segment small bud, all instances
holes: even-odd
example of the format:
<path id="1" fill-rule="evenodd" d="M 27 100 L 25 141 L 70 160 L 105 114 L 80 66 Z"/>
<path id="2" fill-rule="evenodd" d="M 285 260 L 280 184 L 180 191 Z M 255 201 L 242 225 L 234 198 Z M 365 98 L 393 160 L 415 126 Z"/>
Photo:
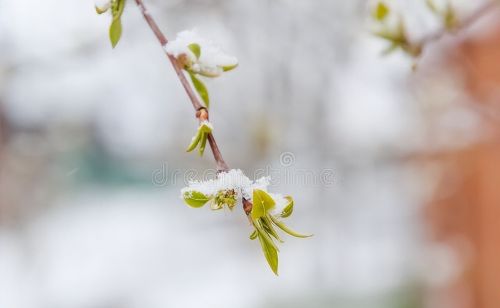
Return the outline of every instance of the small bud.
<path id="1" fill-rule="evenodd" d="M 288 204 L 285 206 L 280 215 L 282 218 L 286 218 L 290 216 L 292 214 L 294 205 L 294 201 L 292 197 L 290 196 L 285 196 L 287 197 L 283 197 L 288 201 Z"/>
<path id="2" fill-rule="evenodd" d="M 384 21 L 390 12 L 390 10 L 388 6 L 383 2 L 381 1 L 382 2 L 378 2 L 377 6 L 372 10 L 372 15 L 375 20 L 380 21 Z"/>
<path id="3" fill-rule="evenodd" d="M 186 152 L 190 152 L 194 150 L 198 145 L 202 137 L 202 135 L 203 133 L 198 130 L 196 134 L 191 140 L 191 142 L 186 150 Z"/>
<path id="4" fill-rule="evenodd" d="M 238 63 L 230 65 L 222 66 L 223 71 L 226 72 L 230 71 L 236 68 L 237 66 L 238 68 Z"/>
<path id="5" fill-rule="evenodd" d="M 220 76 L 224 72 L 232 70 L 238 66 L 238 60 L 234 57 L 226 54 L 217 46 L 212 43 L 212 42 L 201 37 L 195 31 L 183 31 L 178 33 L 176 39 L 168 43 L 165 48 L 168 54 L 174 56 L 177 60 L 183 64 L 182 67 L 192 74 L 198 74 L 205 77 L 214 78 Z M 181 55 L 184 55 L 190 59 L 180 59 Z"/>
<path id="6" fill-rule="evenodd" d="M 211 208 L 214 209 L 218 209 L 222 208 L 226 206 L 231 210 L 233 209 L 236 204 L 237 200 L 237 194 L 235 190 L 233 189 L 229 189 L 231 190 L 222 190 L 218 192 L 215 196 L 214 201 L 215 206 Z"/>
<path id="7" fill-rule="evenodd" d="M 200 121 L 207 122 L 208 120 L 208 113 L 206 109 L 202 108 L 196 112 L 196 116 Z"/>
<path id="8" fill-rule="evenodd" d="M 452 32 L 456 30 L 459 24 L 457 16 L 455 10 L 452 5 L 448 2 L 446 9 L 443 15 L 444 24 L 447 30 Z"/>
<path id="9" fill-rule="evenodd" d="M 208 137 L 208 133 L 209 134 L 212 132 L 213 128 L 212 124 L 209 121 L 205 120 L 201 122 L 196 134 L 192 139 L 191 142 L 186 150 L 188 152 L 190 152 L 197 148 L 199 144 L 200 145 L 199 152 L 201 156 L 203 155 L 206 145 Z M 202 110 L 200 110 L 200 115 L 202 114 Z"/>
<path id="10" fill-rule="evenodd" d="M 108 11 L 111 7 L 111 1 L 107 0 L 108 1 L 96 1 L 95 5 L 95 9 L 97 13 L 98 14 L 102 14 Z"/>
<path id="11" fill-rule="evenodd" d="M 206 108 L 209 108 L 210 102 L 209 94 L 207 89 L 205 85 L 201 80 L 196 77 L 194 73 L 190 69 L 189 73 L 193 85 L 195 89 L 204 103 Z M 192 68 L 196 65 L 198 65 L 199 64 L 195 64 Z"/>

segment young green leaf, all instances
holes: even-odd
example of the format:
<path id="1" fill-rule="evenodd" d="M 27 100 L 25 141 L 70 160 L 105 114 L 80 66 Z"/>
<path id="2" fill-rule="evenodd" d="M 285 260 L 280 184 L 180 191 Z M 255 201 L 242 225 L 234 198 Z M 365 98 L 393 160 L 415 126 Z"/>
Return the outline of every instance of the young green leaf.
<path id="1" fill-rule="evenodd" d="M 263 240 L 267 242 L 268 245 L 272 246 L 275 250 L 279 251 L 278 247 L 276 245 L 273 241 L 271 237 L 269 235 L 263 228 L 258 220 L 253 220 L 252 222 L 253 224 L 260 236 L 262 236 Z"/>
<path id="2" fill-rule="evenodd" d="M 283 243 L 283 241 L 279 236 L 279 235 L 275 230 L 272 225 L 272 223 L 270 219 L 268 217 L 264 216 L 265 217 L 261 217 L 260 220 L 261 224 L 266 232 L 272 236 L 277 240 L 282 243 Z"/>
<path id="3" fill-rule="evenodd" d="M 230 71 L 234 69 L 239 65 L 237 64 L 233 64 L 235 65 L 222 66 L 222 70 L 225 72 Z"/>
<path id="4" fill-rule="evenodd" d="M 387 15 L 390 13 L 390 9 L 389 8 L 383 1 L 379 2 L 375 8 L 372 13 L 373 17 L 378 21 L 382 21 L 386 19 Z"/>
<path id="5" fill-rule="evenodd" d="M 253 192 L 253 205 L 251 213 L 251 217 L 254 219 L 257 219 L 266 215 L 269 210 L 275 207 L 275 202 L 270 195 L 266 192 L 262 190 L 258 189 L 254 189 Z"/>
<path id="6" fill-rule="evenodd" d="M 210 103 L 208 91 L 206 87 L 202 81 L 197 78 L 194 74 L 190 72 L 190 75 L 193 85 L 197 91 L 204 103 L 206 108 L 209 108 L 209 103 Z"/>
<path id="7" fill-rule="evenodd" d="M 183 196 L 185 203 L 191 207 L 195 208 L 199 208 L 205 205 L 207 202 L 211 200 L 211 198 L 200 192 L 196 191 L 191 191 L 189 192 L 185 192 Z"/>
<path id="8" fill-rule="evenodd" d="M 126 1 L 127 0 L 112 0 L 111 3 L 112 22 L 109 29 L 109 35 L 111 43 L 113 48 L 117 45 L 121 37 L 122 33 L 122 28 L 121 17 L 123 13 Z"/>
<path id="9" fill-rule="evenodd" d="M 237 193 L 235 189 L 223 189 L 218 191 L 215 195 L 213 204 L 216 204 L 218 209 L 220 208 L 227 207 L 231 210 L 234 208 L 237 202 L 237 197 L 238 197 Z"/>
<path id="10" fill-rule="evenodd" d="M 264 239 L 260 232 L 258 236 L 264 255 L 270 267 L 275 274 L 276 275 L 278 275 L 278 253 L 274 246 L 269 245 L 267 241 L 265 240 Z"/>
<path id="11" fill-rule="evenodd" d="M 382 56 L 386 56 L 397 50 L 400 46 L 399 44 L 395 43 L 391 43 L 388 47 L 383 50 L 381 54 Z"/>
<path id="12" fill-rule="evenodd" d="M 190 152 L 194 150 L 196 148 L 200 141 L 203 133 L 199 130 L 198 130 L 196 135 L 192 139 L 191 143 L 190 144 L 186 150 L 186 152 Z"/>
<path id="13" fill-rule="evenodd" d="M 208 137 L 208 134 L 206 133 L 202 133 L 202 135 L 200 144 L 199 153 L 202 157 L 205 150 Z"/>
<path id="14" fill-rule="evenodd" d="M 287 227 L 286 225 L 275 218 L 271 216 L 270 217 L 271 219 L 274 224 L 285 232 L 292 236 L 300 238 L 305 238 L 310 237 L 313 235 L 304 235 L 296 232 Z"/>
<path id="15" fill-rule="evenodd" d="M 109 29 L 109 37 L 113 48 L 117 45 L 121 37 L 122 33 L 122 29 L 121 18 L 116 18 L 115 20 L 114 18 Z"/>
<path id="16" fill-rule="evenodd" d="M 122 16 L 126 2 L 126 0 L 112 0 L 110 1 L 111 11 L 113 19 L 118 19 Z"/>
<path id="17" fill-rule="evenodd" d="M 199 44 L 193 43 L 189 45 L 188 46 L 188 47 L 193 53 L 196 57 L 197 58 L 199 58 L 201 54 L 201 48 Z"/>
<path id="18" fill-rule="evenodd" d="M 250 235 L 249 237 L 251 241 L 252 240 L 253 240 L 257 238 L 258 234 L 258 233 L 255 229 Z"/>
<path id="19" fill-rule="evenodd" d="M 285 218 L 289 217 L 293 212 L 294 202 L 293 198 L 290 196 L 286 196 L 285 198 L 288 202 L 289 203 L 285 206 L 280 215 L 280 217 Z"/>

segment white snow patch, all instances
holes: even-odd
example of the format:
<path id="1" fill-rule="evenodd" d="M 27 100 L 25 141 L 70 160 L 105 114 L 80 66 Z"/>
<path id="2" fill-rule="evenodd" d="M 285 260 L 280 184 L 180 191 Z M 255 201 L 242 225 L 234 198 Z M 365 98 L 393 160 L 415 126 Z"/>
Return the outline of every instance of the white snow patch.
<path id="1" fill-rule="evenodd" d="M 225 190 L 236 190 L 238 197 L 242 197 L 246 199 L 251 200 L 254 189 L 260 189 L 266 191 L 270 183 L 270 177 L 263 177 L 254 181 L 250 180 L 240 169 L 232 169 L 227 172 L 223 172 L 218 174 L 217 178 L 205 181 L 191 181 L 188 187 L 183 188 L 181 191 L 181 199 L 186 193 L 190 193 L 194 191 L 200 192 L 208 196 L 215 195 L 217 192 Z"/>

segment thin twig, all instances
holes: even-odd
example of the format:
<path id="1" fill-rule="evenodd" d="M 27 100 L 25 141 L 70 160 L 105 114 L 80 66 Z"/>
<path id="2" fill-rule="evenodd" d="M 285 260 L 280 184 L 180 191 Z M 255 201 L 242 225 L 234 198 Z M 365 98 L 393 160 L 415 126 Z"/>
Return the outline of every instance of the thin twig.
<path id="1" fill-rule="evenodd" d="M 200 102 L 178 63 L 175 57 L 167 53 L 165 48 L 168 40 L 159 28 L 157 24 L 146 8 L 142 0 L 134 0 L 139 7 L 144 18 L 160 43 L 163 48 L 165 53 L 169 59 L 194 108 L 196 112 L 196 117 L 201 121 L 208 120 L 209 116 L 208 111 Z M 224 160 L 222 154 L 212 133 L 208 135 L 208 141 L 214 158 L 216 162 L 218 172 L 229 171 L 229 167 Z M 243 207 L 246 215 L 248 216 L 253 208 L 253 203 L 243 197 Z"/>
<path id="2" fill-rule="evenodd" d="M 197 96 L 194 92 L 176 58 L 166 52 L 165 47 L 168 42 L 168 40 L 159 28 L 155 21 L 149 13 L 142 0 L 134 0 L 139 7 L 144 18 L 160 43 L 163 48 L 165 53 L 169 59 L 194 108 L 197 113 L 197 118 L 201 120 L 208 119 L 208 111 L 200 102 Z M 208 138 L 209 144 L 219 172 L 228 171 L 229 167 L 224 160 L 215 140 L 213 134 L 209 134 Z"/>

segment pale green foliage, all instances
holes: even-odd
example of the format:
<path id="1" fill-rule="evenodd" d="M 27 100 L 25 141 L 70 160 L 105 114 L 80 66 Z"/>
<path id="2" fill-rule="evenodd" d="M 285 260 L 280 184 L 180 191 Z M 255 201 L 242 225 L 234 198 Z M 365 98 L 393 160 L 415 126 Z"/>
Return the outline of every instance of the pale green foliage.
<path id="1" fill-rule="evenodd" d="M 199 75 L 205 77 L 214 78 L 220 75 L 217 73 L 213 73 L 209 70 L 200 69 L 200 65 L 195 63 L 188 59 L 190 58 L 185 56 L 180 58 L 184 59 L 183 64 L 183 69 L 189 73 L 193 86 L 202 100 L 207 110 L 210 106 L 210 102 L 208 90 L 204 83 L 196 76 Z M 200 59 L 203 51 L 201 46 L 196 43 L 192 43 L 187 46 L 190 51 L 192 52 L 196 59 Z M 225 66 L 220 67 L 224 73 L 237 67 L 238 63 L 233 65 Z"/>
<path id="2" fill-rule="evenodd" d="M 196 77 L 194 73 L 190 72 L 189 73 L 190 77 L 194 87 L 203 101 L 205 105 L 206 108 L 209 108 L 210 101 L 208 91 L 206 87 L 202 81 Z"/>
<path id="3" fill-rule="evenodd" d="M 214 201 L 212 208 L 212 209 L 216 210 L 221 209 L 225 206 L 226 206 L 231 210 L 233 209 L 236 204 L 237 200 L 237 194 L 235 190 L 234 189 L 231 189 L 227 190 L 222 190 L 218 192 L 215 196 Z"/>
<path id="4" fill-rule="evenodd" d="M 377 30 L 373 31 L 373 34 L 389 42 L 390 44 L 383 54 L 388 54 L 398 49 L 402 50 L 409 55 L 416 58 L 420 56 L 427 42 L 423 40 L 420 42 L 411 42 L 406 33 L 404 21 L 398 14 L 397 19 L 397 25 L 386 23 L 387 16 L 392 13 L 390 9 L 383 1 L 379 1 L 377 5 L 372 11 L 372 17 L 375 21 L 377 25 Z M 455 32 L 460 26 L 456 11 L 449 0 L 445 4 L 444 6 L 439 6 L 432 0 L 425 0 L 425 4 L 430 11 L 440 19 L 446 32 Z"/>
<path id="5" fill-rule="evenodd" d="M 233 64 L 235 65 L 222 66 L 223 71 L 226 72 L 230 71 L 236 68 L 237 66 L 238 68 L 238 64 Z"/>
<path id="6" fill-rule="evenodd" d="M 258 238 L 262 248 L 265 257 L 267 261 L 273 272 L 277 275 L 278 275 L 278 251 L 276 247 L 272 244 L 272 240 L 267 236 L 267 239 L 265 234 L 264 234 L 260 232 L 258 234 Z"/>
<path id="7" fill-rule="evenodd" d="M 452 3 L 448 2 L 444 11 L 442 15 L 443 22 L 445 27 L 448 31 L 455 31 L 458 26 L 458 19 L 455 10 L 451 4 Z"/>
<path id="8" fill-rule="evenodd" d="M 111 43 L 113 48 L 117 45 L 121 37 L 122 33 L 122 28 L 121 19 L 119 18 L 113 20 L 109 30 L 109 35 Z"/>
<path id="9" fill-rule="evenodd" d="M 280 219 L 289 217 L 292 214 L 294 205 L 293 198 L 289 196 L 284 197 L 287 202 L 284 206 L 280 213 L 273 213 L 276 209 L 276 202 L 270 194 L 263 190 L 259 189 L 253 189 L 252 198 L 253 205 L 251 211 L 248 216 L 255 230 L 248 236 L 252 240 L 258 239 L 267 262 L 274 273 L 278 276 L 278 254 L 279 250 L 275 242 L 284 243 L 277 231 L 280 230 L 289 235 L 299 238 L 306 238 L 312 236 L 299 233 L 291 229 L 283 223 Z M 183 198 L 187 205 L 194 208 L 199 208 L 210 202 L 212 210 L 218 210 L 226 207 L 232 210 L 236 205 L 238 198 L 238 192 L 234 189 L 224 189 L 213 193 L 213 195 L 208 195 L 198 191 L 189 190 L 183 193 Z"/>
<path id="10" fill-rule="evenodd" d="M 278 220 L 275 216 L 270 216 L 271 221 L 277 226 L 285 232 L 292 236 L 302 238 L 306 238 L 311 236 L 312 235 L 307 235 L 301 234 L 293 230 L 288 227 L 282 222 Z"/>
<path id="11" fill-rule="evenodd" d="M 252 240 L 256 239 L 258 235 L 258 232 L 255 230 L 250 234 L 249 239 Z"/>
<path id="12" fill-rule="evenodd" d="M 250 215 L 253 225 L 255 229 L 250 236 L 250 239 L 258 238 L 262 248 L 265 257 L 273 272 L 278 276 L 278 249 L 272 238 L 273 236 L 278 242 L 283 242 L 273 226 L 275 226 L 291 236 L 302 238 L 309 237 L 313 235 L 304 235 L 294 231 L 289 228 L 281 221 L 277 218 L 285 218 L 290 216 L 293 211 L 293 200 L 289 195 L 285 199 L 289 201 L 280 214 L 276 215 L 272 214 L 272 210 L 276 207 L 276 203 L 272 197 L 265 191 L 258 189 L 254 189 L 253 194 L 253 206 Z"/>
<path id="13" fill-rule="evenodd" d="M 186 150 L 187 152 L 191 152 L 199 146 L 199 152 L 200 156 L 202 156 L 204 152 L 209 134 L 212 132 L 212 126 L 207 121 L 201 123 L 198 129 L 196 134 L 192 139 L 192 140 L 190 144 Z"/>
<path id="14" fill-rule="evenodd" d="M 254 229 L 250 237 L 251 241 L 258 238 L 267 262 L 274 273 L 278 274 L 278 250 L 273 238 L 279 242 L 283 242 L 277 231 L 277 228 L 292 236 L 302 238 L 312 236 L 297 233 L 286 226 L 280 219 L 289 217 L 293 212 L 294 202 L 291 196 L 280 197 L 280 202 L 287 201 L 280 213 L 274 214 L 276 202 L 266 191 L 259 189 L 250 189 L 240 184 L 239 188 L 229 187 L 218 187 L 211 190 L 199 189 L 208 193 L 189 189 L 183 190 L 182 197 L 188 206 L 194 208 L 200 208 L 209 203 L 212 210 L 219 210 L 227 207 L 230 211 L 235 207 L 239 198 L 243 198 L 243 190 L 246 197 L 252 190 L 252 209 L 248 215 Z M 192 43 L 186 46 L 189 51 L 175 55 L 177 62 L 173 65 L 178 65 L 189 74 L 192 85 L 208 110 L 210 102 L 208 90 L 204 83 L 199 79 L 197 75 L 213 78 L 220 76 L 222 72 L 226 72 L 234 69 L 238 66 L 236 58 L 226 56 L 225 61 L 214 67 L 200 61 L 203 51 L 202 45 L 196 43 Z M 122 23 L 121 19 L 125 6 L 126 0 L 109 0 L 104 6 L 95 8 L 98 15 L 110 11 L 112 19 L 109 31 L 109 37 L 113 48 L 117 45 L 122 35 Z M 209 137 L 213 129 L 211 124 L 206 120 L 200 123 L 196 134 L 187 148 L 187 153 L 199 148 L 199 155 L 203 155 Z M 375 13 L 375 18 L 380 21 L 384 20 L 389 13 L 389 8 L 383 4 L 379 4 Z M 167 49 L 167 54 L 172 55 Z M 244 204 L 248 201 L 244 199 Z"/>
<path id="15" fill-rule="evenodd" d="M 458 20 L 456 12 L 452 5 L 450 1 L 447 1 L 445 6 L 442 8 L 438 7 L 433 0 L 426 0 L 426 4 L 429 9 L 433 13 L 442 20 L 444 27 L 449 31 L 455 30 L 458 25 Z"/>
<path id="16" fill-rule="evenodd" d="M 95 9 L 98 14 L 102 14 L 110 10 L 112 17 L 112 21 L 109 30 L 109 36 L 113 49 L 117 45 L 121 37 L 122 33 L 122 26 L 121 17 L 125 8 L 126 0 L 110 0 L 105 6 L 101 7 L 96 6 Z"/>
<path id="17" fill-rule="evenodd" d="M 204 194 L 200 192 L 194 191 L 190 191 L 192 192 L 188 192 L 184 193 L 183 197 L 186 204 L 190 206 L 190 207 L 197 208 L 203 207 L 207 202 L 211 200 L 211 197 Z"/>
<path id="18" fill-rule="evenodd" d="M 413 57 L 419 57 L 422 51 L 422 46 L 411 42 L 408 37 L 403 19 L 399 16 L 395 16 L 398 21 L 394 24 L 386 22 L 389 14 L 391 14 L 391 10 L 384 2 L 380 1 L 372 12 L 372 16 L 377 25 L 377 30 L 373 31 L 374 35 L 387 41 L 391 44 L 382 52 L 385 55 L 399 49 Z"/>
<path id="19" fill-rule="evenodd" d="M 372 15 L 376 20 L 381 21 L 385 20 L 388 15 L 390 12 L 390 10 L 388 6 L 383 2 L 379 2 L 375 8 L 372 12 Z"/>

